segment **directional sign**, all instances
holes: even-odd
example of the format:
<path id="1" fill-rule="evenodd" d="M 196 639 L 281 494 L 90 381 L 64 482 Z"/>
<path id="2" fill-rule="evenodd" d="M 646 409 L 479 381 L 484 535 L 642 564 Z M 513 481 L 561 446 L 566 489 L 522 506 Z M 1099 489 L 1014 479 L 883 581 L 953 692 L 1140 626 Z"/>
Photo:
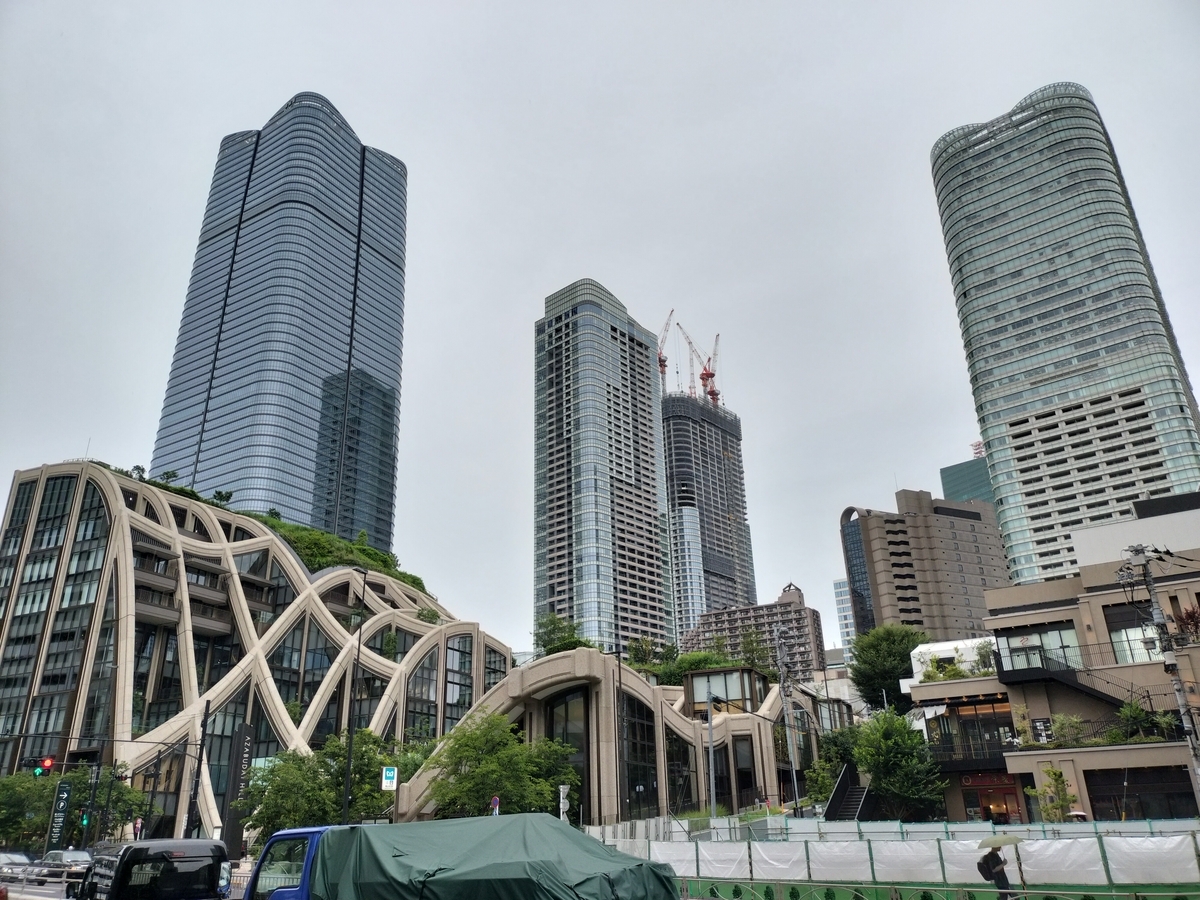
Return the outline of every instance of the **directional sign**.
<path id="1" fill-rule="evenodd" d="M 391 766 L 383 766 L 381 774 L 381 791 L 396 791 L 398 782 L 398 772 L 397 767 Z"/>
<path id="2" fill-rule="evenodd" d="M 59 782 L 56 789 L 47 844 L 47 851 L 62 849 L 62 841 L 67 820 L 67 812 L 69 807 L 72 790 L 72 784 L 65 780 Z"/>

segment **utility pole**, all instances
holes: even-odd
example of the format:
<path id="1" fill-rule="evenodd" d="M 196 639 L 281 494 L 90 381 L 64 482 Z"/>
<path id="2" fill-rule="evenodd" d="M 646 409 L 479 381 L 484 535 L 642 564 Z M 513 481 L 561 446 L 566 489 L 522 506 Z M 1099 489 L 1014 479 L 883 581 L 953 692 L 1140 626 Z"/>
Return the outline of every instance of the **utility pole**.
<path id="1" fill-rule="evenodd" d="M 1156 590 L 1150 564 L 1152 560 L 1161 560 L 1161 554 L 1154 548 L 1139 544 L 1127 548 L 1130 566 L 1140 567 L 1143 580 L 1149 595 L 1153 623 L 1158 634 L 1158 645 L 1162 654 L 1164 671 L 1169 675 L 1192 761 L 1193 775 L 1193 790 L 1200 806 L 1200 753 L 1196 741 L 1195 727 L 1179 673 L 1179 668 L 1172 641 L 1162 609 L 1157 599 Z"/>
<path id="2" fill-rule="evenodd" d="M 357 634 L 357 643 L 354 666 L 351 676 L 351 683 L 350 700 L 348 708 L 349 725 L 347 731 L 347 757 L 344 781 L 344 792 L 342 810 L 341 824 L 346 825 L 349 821 L 349 810 L 352 781 L 352 770 L 354 727 L 354 708 L 356 699 L 357 679 L 362 643 L 362 632 L 364 622 L 360 622 Z"/>
<path id="3" fill-rule="evenodd" d="M 91 821 L 96 815 L 96 788 L 100 786 L 100 763 L 97 762 L 91 766 L 91 792 L 88 798 L 88 803 L 85 807 L 88 812 L 88 822 L 83 830 L 83 837 L 80 841 L 84 847 L 88 846 L 88 834 L 91 829 Z"/>
<path id="4" fill-rule="evenodd" d="M 790 673 L 785 664 L 787 659 L 783 633 L 780 628 L 776 627 L 775 634 L 777 662 L 780 672 L 780 689 L 784 710 L 785 730 L 787 739 L 789 762 L 793 791 L 793 813 L 795 817 L 800 817 L 798 783 L 796 773 L 797 768 L 794 726 L 792 716 L 792 706 L 790 696 Z"/>
<path id="5" fill-rule="evenodd" d="M 711 819 L 716 819 L 715 779 L 714 760 L 713 704 L 713 697 L 711 689 L 711 682 L 708 682 L 707 693 L 708 721 L 708 766 L 710 805 L 710 828 L 712 828 Z"/>
<path id="6" fill-rule="evenodd" d="M 185 819 L 184 837 L 190 837 L 193 826 L 193 817 L 198 811 L 198 799 L 201 777 L 201 770 L 204 763 L 204 755 L 211 701 L 206 700 L 201 726 L 198 752 L 187 812 Z"/>

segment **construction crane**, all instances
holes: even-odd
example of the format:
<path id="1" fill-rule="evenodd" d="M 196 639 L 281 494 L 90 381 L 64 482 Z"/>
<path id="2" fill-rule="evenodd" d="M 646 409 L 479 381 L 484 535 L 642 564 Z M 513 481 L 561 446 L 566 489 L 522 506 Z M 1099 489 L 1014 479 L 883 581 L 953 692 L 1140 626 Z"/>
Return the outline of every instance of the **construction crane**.
<path id="1" fill-rule="evenodd" d="M 667 357 L 665 354 L 665 343 L 670 330 L 673 317 L 674 310 L 672 309 L 660 334 L 657 348 L 658 360 L 658 364 L 660 371 L 661 393 L 666 394 L 666 387 Z"/>
<path id="2" fill-rule="evenodd" d="M 689 359 L 691 378 L 689 388 L 689 395 L 696 397 L 694 370 L 694 362 L 699 362 L 701 366 L 700 380 L 703 392 L 708 396 L 714 406 L 719 405 L 720 391 L 715 387 L 716 365 L 717 354 L 719 349 L 719 334 L 715 337 L 713 353 L 706 358 L 696 347 L 695 343 L 683 327 L 681 323 L 677 323 L 686 340 L 692 355 Z"/>

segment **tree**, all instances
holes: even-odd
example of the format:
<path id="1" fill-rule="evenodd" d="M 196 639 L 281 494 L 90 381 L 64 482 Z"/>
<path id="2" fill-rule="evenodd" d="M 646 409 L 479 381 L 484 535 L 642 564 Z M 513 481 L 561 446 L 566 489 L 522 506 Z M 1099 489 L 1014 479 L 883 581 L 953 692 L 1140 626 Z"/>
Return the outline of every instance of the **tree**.
<path id="1" fill-rule="evenodd" d="M 281 520 L 282 516 L 280 512 L 277 508 L 272 507 L 268 509 L 266 514 L 268 518 L 277 520 Z"/>
<path id="2" fill-rule="evenodd" d="M 851 726 L 821 734 L 819 738 L 819 757 L 828 761 L 838 769 L 843 765 L 854 761 L 854 749 L 857 744 L 860 726 Z"/>
<path id="3" fill-rule="evenodd" d="M 233 491 L 221 490 L 214 490 L 212 497 L 212 502 L 219 506 L 224 507 L 232 500 L 234 493 Z"/>
<path id="4" fill-rule="evenodd" d="M 706 641 L 705 650 L 710 653 L 723 657 L 728 657 L 728 642 L 726 636 L 719 634 L 714 634 Z"/>
<path id="5" fill-rule="evenodd" d="M 436 625 L 440 620 L 440 616 L 436 610 L 430 607 L 421 607 L 416 614 L 418 620 L 428 624 L 432 624 Z"/>
<path id="6" fill-rule="evenodd" d="M 662 664 L 669 665 L 675 662 L 679 656 L 679 649 L 676 643 L 665 644 L 660 650 L 659 657 Z"/>
<path id="7" fill-rule="evenodd" d="M 491 797 L 500 797 L 500 814 L 557 811 L 558 784 L 572 785 L 569 797 L 573 809 L 578 809 L 579 776 L 569 762 L 572 748 L 560 742 L 542 739 L 533 743 L 524 743 L 503 714 L 478 715 L 461 722 L 443 738 L 430 763 L 438 769 L 430 788 L 439 818 L 487 815 L 490 811 Z"/>
<path id="8" fill-rule="evenodd" d="M 179 473 L 175 470 L 166 470 L 161 472 L 160 472 L 156 479 L 158 481 L 165 485 L 170 485 L 179 477 Z"/>
<path id="9" fill-rule="evenodd" d="M 761 671 L 765 671 L 771 668 L 771 655 L 767 646 L 763 643 L 757 630 L 750 627 L 744 627 L 741 632 L 739 646 L 739 657 L 742 664 Z"/>
<path id="10" fill-rule="evenodd" d="M 534 642 L 535 648 L 541 657 L 581 647 L 595 647 L 593 643 L 579 636 L 577 623 L 551 613 L 539 615 L 535 623 Z"/>
<path id="11" fill-rule="evenodd" d="M 932 757 L 921 733 L 913 729 L 905 718 L 886 708 L 860 727 L 854 751 L 854 759 L 858 768 L 871 776 L 870 788 L 877 798 L 883 812 L 888 818 L 910 821 L 916 818 L 927 818 L 944 801 L 944 791 L 948 783 L 940 779 L 940 769 Z"/>
<path id="12" fill-rule="evenodd" d="M 924 632 L 905 625 L 882 625 L 857 636 L 853 642 L 853 662 L 850 667 L 851 680 L 861 696 L 872 707 L 878 710 L 890 705 L 902 714 L 912 707 L 911 697 L 900 693 L 899 680 L 913 677 L 911 653 L 917 646 L 929 640 Z"/>
<path id="13" fill-rule="evenodd" d="M 390 661 L 395 661 L 398 643 L 397 637 L 395 631 L 388 631 L 383 638 L 381 648 L 381 655 Z"/>
<path id="14" fill-rule="evenodd" d="M 839 763 L 836 767 L 832 761 L 825 759 L 819 759 L 814 761 L 812 765 L 805 773 L 805 791 L 808 797 L 816 803 L 825 803 L 831 795 L 835 786 L 837 776 L 841 767 Z"/>
<path id="15" fill-rule="evenodd" d="M 145 467 L 141 465 L 135 465 L 130 470 L 133 478 L 139 481 L 144 481 L 146 473 Z"/>
<path id="16" fill-rule="evenodd" d="M 268 765 L 254 768 L 243 799 L 236 805 L 248 814 L 247 825 L 261 830 L 262 841 L 279 829 L 340 822 L 344 789 L 346 750 L 344 737 L 334 735 L 310 756 L 290 750 L 276 755 Z M 394 800 L 393 795 L 379 790 L 379 774 L 382 766 L 397 766 L 399 781 L 407 782 L 434 749 L 431 741 L 392 747 L 368 729 L 359 729 L 355 734 L 351 779 L 350 820 L 379 817 Z"/>
<path id="17" fill-rule="evenodd" d="M 1046 785 L 1039 790 L 1028 786 L 1024 790 L 1027 795 L 1038 800 L 1042 818 L 1048 822 L 1064 822 L 1067 814 L 1071 811 L 1072 804 L 1078 801 L 1078 795 L 1071 794 L 1063 772 L 1048 764 L 1041 769 L 1046 779 Z"/>
<path id="18" fill-rule="evenodd" d="M 64 843 L 81 845 L 83 834 L 80 812 L 87 806 L 90 797 L 91 767 L 77 766 L 54 777 L 35 777 L 32 772 L 24 771 L 0 778 L 0 845 L 8 847 L 26 847 L 40 852 L 49 826 L 51 808 L 58 783 L 64 780 L 72 784 L 72 793 L 67 813 Z M 127 773 L 124 764 L 118 764 L 115 771 L 109 767 L 102 767 L 99 778 L 96 804 L 92 810 L 90 838 L 114 836 L 136 817 L 146 812 L 146 799 L 121 778 Z M 103 815 L 107 803 L 108 816 Z"/>
<path id="19" fill-rule="evenodd" d="M 628 663 L 632 666 L 644 666 L 652 664 L 655 660 L 655 650 L 653 642 L 648 636 L 644 635 L 628 644 Z"/>
<path id="20" fill-rule="evenodd" d="M 693 671 L 733 667 L 739 664 L 726 655 L 704 650 L 681 654 L 670 663 L 663 663 L 648 668 L 656 674 L 660 685 L 682 685 L 684 676 Z"/>

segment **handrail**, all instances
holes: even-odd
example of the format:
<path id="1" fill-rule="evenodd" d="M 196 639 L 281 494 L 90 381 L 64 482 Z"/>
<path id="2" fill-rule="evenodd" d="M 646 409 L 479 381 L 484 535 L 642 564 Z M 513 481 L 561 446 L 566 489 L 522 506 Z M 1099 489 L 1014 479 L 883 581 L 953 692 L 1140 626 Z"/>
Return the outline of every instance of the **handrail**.
<path id="1" fill-rule="evenodd" d="M 1103 694 L 1120 703 L 1135 702 L 1151 710 L 1171 710 L 1176 706 L 1173 690 L 1169 685 L 1153 686 L 1139 685 L 1087 666 L 1080 653 L 1077 662 L 1073 659 L 1077 647 L 1059 649 L 1036 646 L 1019 649 L 1019 655 L 1011 651 L 993 651 L 998 672 L 1016 672 L 1026 669 L 1042 669 L 1058 676 L 1060 680 L 1082 686 Z M 1014 657 L 1023 658 L 1027 665 L 1013 665 Z"/>
<path id="2" fill-rule="evenodd" d="M 857 782 L 857 773 L 853 765 L 848 763 L 843 765 L 830 796 L 826 802 L 825 809 L 825 817 L 839 808 L 849 790 L 851 781 Z"/>

